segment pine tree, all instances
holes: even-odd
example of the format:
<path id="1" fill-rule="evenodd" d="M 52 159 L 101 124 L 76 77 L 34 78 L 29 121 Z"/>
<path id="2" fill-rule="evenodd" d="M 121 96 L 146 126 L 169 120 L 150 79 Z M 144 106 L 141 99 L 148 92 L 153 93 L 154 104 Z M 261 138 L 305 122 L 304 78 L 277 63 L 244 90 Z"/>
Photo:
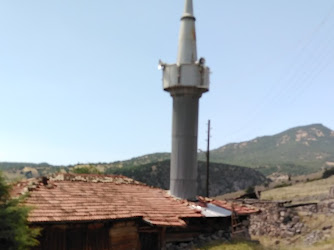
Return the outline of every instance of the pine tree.
<path id="1" fill-rule="evenodd" d="M 0 249 L 15 250 L 23 250 L 28 249 L 33 246 L 38 245 L 36 238 L 39 234 L 40 229 L 36 228 L 31 228 L 28 226 L 27 217 L 30 209 L 22 204 L 24 197 L 16 198 L 10 198 L 10 190 L 11 186 L 6 183 L 4 177 L 0 171 Z"/>

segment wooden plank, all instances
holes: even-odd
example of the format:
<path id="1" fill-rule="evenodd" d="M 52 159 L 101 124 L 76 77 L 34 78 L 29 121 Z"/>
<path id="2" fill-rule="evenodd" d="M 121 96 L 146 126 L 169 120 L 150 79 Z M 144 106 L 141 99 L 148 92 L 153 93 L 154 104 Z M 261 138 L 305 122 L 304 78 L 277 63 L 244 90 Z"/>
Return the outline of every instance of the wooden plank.
<path id="1" fill-rule="evenodd" d="M 245 230 L 236 230 L 238 231 L 233 231 L 232 234 L 235 234 L 245 232 Z"/>
<path id="2" fill-rule="evenodd" d="M 103 228 L 104 226 L 104 224 L 102 223 L 95 223 L 93 224 L 89 224 L 88 223 L 87 228 L 91 230 Z"/>
<path id="3" fill-rule="evenodd" d="M 160 248 L 161 250 L 165 250 L 166 248 L 166 227 L 164 227 L 161 229 L 160 238 Z"/>
<path id="4" fill-rule="evenodd" d="M 140 249 L 137 243 L 136 245 L 136 242 L 125 242 L 127 243 L 117 244 L 112 244 L 111 249 L 124 250 L 130 250 L 128 249 L 135 250 Z"/>
<path id="5" fill-rule="evenodd" d="M 232 224 L 233 227 L 236 227 L 241 225 L 243 224 L 239 222 L 237 223 Z"/>
<path id="6" fill-rule="evenodd" d="M 117 231 L 112 230 L 114 231 L 109 231 L 109 235 L 112 236 L 124 235 L 131 234 L 138 234 L 137 230 L 130 230 L 128 231 L 124 230 L 120 231 L 116 230 Z"/>
<path id="7" fill-rule="evenodd" d="M 120 235 L 116 237 L 112 237 L 112 240 L 115 241 L 123 241 L 137 239 L 138 237 L 138 235 Z"/>
<path id="8" fill-rule="evenodd" d="M 110 248 L 113 249 L 127 250 L 130 249 L 139 249 L 140 244 L 139 239 L 139 237 L 137 225 L 134 221 L 128 221 L 124 222 L 118 222 L 113 224 L 109 231 Z"/>
<path id="9" fill-rule="evenodd" d="M 319 204 L 316 202 L 309 202 L 305 203 L 300 203 L 288 205 L 284 206 L 287 208 L 292 208 L 296 207 L 305 206 L 313 205 L 317 206 Z"/>
<path id="10" fill-rule="evenodd" d="M 136 226 L 136 222 L 134 221 L 123 221 L 119 222 L 114 222 L 112 226 L 113 227 L 129 227 Z"/>

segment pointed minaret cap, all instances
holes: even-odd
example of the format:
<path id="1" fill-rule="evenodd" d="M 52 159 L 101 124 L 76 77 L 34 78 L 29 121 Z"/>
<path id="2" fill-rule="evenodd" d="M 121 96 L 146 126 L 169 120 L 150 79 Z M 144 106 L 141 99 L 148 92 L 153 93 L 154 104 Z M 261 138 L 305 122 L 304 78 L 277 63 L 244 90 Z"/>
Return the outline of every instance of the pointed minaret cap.
<path id="1" fill-rule="evenodd" d="M 197 59 L 196 37 L 195 24 L 195 18 L 193 15 L 193 1 L 191 0 L 185 0 L 185 8 L 183 16 L 181 18 L 181 24 L 179 38 L 179 39 L 177 65 L 186 64 L 194 64 Z"/>
<path id="2" fill-rule="evenodd" d="M 185 3 L 185 7 L 184 16 L 193 16 L 193 4 L 192 0 L 186 0 Z"/>

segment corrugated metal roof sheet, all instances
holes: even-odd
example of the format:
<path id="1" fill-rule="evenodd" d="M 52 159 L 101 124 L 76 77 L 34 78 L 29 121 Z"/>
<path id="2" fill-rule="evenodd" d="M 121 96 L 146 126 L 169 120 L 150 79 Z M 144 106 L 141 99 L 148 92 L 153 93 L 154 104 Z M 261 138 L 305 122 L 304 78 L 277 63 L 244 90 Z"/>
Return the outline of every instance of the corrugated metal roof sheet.
<path id="1" fill-rule="evenodd" d="M 199 207 L 201 208 L 201 212 L 203 216 L 208 217 L 227 217 L 231 216 L 232 212 L 231 211 L 221 207 L 215 205 L 210 203 L 209 203 L 204 207 Z"/>

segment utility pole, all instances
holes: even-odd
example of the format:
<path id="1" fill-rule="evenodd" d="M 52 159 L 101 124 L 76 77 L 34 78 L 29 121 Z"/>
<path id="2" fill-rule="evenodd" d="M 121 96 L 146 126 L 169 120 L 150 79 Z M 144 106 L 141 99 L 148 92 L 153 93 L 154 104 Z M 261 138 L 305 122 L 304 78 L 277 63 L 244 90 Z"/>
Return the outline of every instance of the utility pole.
<path id="1" fill-rule="evenodd" d="M 207 162 L 206 161 L 207 172 L 206 189 L 206 196 L 209 197 L 209 174 L 210 158 L 210 131 L 211 127 L 210 126 L 210 120 L 208 120 L 208 129 L 207 133 L 208 131 L 207 140 L 207 150 L 206 154 Z"/>

